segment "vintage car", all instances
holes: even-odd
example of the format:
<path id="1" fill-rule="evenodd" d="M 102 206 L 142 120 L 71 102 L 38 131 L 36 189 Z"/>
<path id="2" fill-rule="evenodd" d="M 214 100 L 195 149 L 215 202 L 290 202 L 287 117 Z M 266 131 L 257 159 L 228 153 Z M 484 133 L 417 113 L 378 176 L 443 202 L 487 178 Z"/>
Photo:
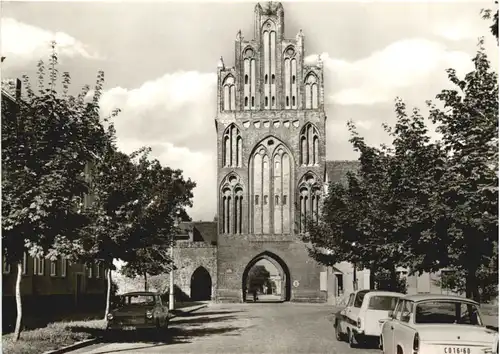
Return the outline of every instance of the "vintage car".
<path id="1" fill-rule="evenodd" d="M 111 330 L 120 329 L 155 329 L 168 328 L 169 320 L 169 312 L 168 307 L 163 305 L 161 297 L 157 292 L 130 292 L 119 296 L 116 302 L 113 306 L 113 310 L 107 315 L 107 329 Z"/>
<path id="2" fill-rule="evenodd" d="M 396 292 L 369 290 L 360 290 L 351 294 L 345 308 L 336 313 L 334 324 L 336 336 L 337 340 L 341 341 L 347 339 L 351 347 L 355 347 L 368 339 L 373 339 L 378 340 L 380 336 L 381 327 L 383 323 L 388 317 L 390 311 L 394 310 L 399 298 L 405 295 Z"/>
<path id="3" fill-rule="evenodd" d="M 408 295 L 400 299 L 396 308 L 390 315 L 388 320 L 383 325 L 380 340 L 380 345 L 384 354 L 414 354 L 418 353 L 427 354 L 491 354 L 499 351 L 495 346 L 498 342 L 498 333 L 484 326 L 477 302 L 457 296 L 443 295 L 421 294 L 417 295 Z"/>

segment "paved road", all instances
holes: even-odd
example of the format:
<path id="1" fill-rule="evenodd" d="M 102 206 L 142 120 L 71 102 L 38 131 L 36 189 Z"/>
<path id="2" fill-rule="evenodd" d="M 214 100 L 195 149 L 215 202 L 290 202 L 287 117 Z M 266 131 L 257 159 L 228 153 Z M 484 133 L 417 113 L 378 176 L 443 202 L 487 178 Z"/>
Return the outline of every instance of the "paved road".
<path id="1" fill-rule="evenodd" d="M 116 353 L 124 354 L 129 353 L 229 353 L 233 354 L 262 353 L 306 353 L 359 354 L 380 353 L 379 349 L 350 349 L 347 343 L 340 343 L 335 340 L 331 319 L 332 307 L 325 305 L 284 303 L 262 303 L 250 304 L 215 304 L 196 312 L 172 320 L 170 332 L 155 340 L 149 340 L 127 336 L 117 342 L 100 344 L 75 351 L 71 353 L 101 354 Z"/>

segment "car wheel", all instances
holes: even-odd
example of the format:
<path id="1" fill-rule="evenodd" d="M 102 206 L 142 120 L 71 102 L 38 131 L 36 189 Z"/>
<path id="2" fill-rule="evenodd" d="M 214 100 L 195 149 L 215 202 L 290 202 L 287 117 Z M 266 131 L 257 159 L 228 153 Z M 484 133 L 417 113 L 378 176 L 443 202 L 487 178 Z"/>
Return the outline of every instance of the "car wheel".
<path id="1" fill-rule="evenodd" d="M 341 331 L 341 324 L 339 320 L 337 323 L 336 321 L 335 330 L 336 338 L 338 341 L 342 341 L 344 340 L 344 336 L 342 332 Z"/>
<path id="2" fill-rule="evenodd" d="M 353 331 L 349 331 L 349 344 L 351 348 L 357 348 L 359 345 L 359 343 Z"/>

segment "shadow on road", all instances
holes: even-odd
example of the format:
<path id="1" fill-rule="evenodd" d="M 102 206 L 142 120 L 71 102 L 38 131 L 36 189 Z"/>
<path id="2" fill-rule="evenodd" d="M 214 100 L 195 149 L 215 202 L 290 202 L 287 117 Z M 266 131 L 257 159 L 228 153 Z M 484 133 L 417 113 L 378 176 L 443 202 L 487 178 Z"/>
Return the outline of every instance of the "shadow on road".
<path id="1" fill-rule="evenodd" d="M 148 348 L 174 344 L 179 344 L 190 343 L 192 338 L 226 334 L 234 336 L 240 335 L 239 331 L 242 327 L 228 326 L 217 326 L 207 327 L 206 324 L 218 323 L 234 319 L 237 316 L 231 315 L 224 315 L 239 311 L 213 311 L 199 314 L 191 313 L 187 313 L 172 320 L 168 329 L 152 330 L 120 330 L 108 331 L 104 329 L 100 329 L 77 326 L 69 327 L 73 332 L 84 332 L 88 333 L 101 342 L 108 343 L 143 343 L 154 344 L 143 348 Z M 117 350 L 120 351 L 133 351 L 141 348 L 134 347 L 129 350 Z M 100 354 L 108 352 L 100 352 Z"/>

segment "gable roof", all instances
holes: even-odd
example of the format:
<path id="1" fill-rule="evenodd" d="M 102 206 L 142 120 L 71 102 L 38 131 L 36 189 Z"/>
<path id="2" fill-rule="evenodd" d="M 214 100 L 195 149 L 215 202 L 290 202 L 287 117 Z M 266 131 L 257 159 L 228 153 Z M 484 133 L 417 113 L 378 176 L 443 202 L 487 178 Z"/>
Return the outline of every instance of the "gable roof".
<path id="1" fill-rule="evenodd" d="M 339 182 L 343 184 L 347 184 L 347 172 L 351 171 L 352 172 L 358 172 L 360 164 L 358 160 L 329 160 L 331 161 L 326 161 L 325 166 L 325 176 L 324 180 L 327 182 Z"/>

